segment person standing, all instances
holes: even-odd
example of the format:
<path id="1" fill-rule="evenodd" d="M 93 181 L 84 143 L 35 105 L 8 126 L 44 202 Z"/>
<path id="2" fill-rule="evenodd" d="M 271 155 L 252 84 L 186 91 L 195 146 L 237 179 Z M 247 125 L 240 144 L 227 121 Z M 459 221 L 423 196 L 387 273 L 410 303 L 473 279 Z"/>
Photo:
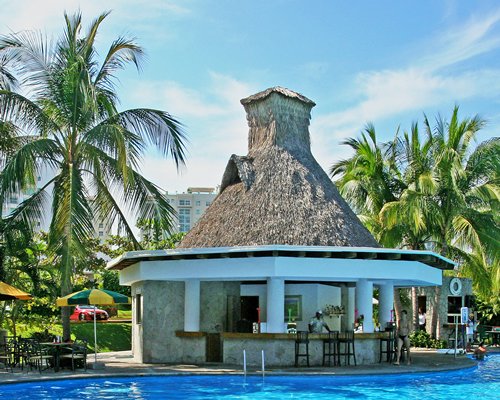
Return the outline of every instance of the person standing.
<path id="1" fill-rule="evenodd" d="M 331 332 L 331 330 L 327 324 L 323 319 L 323 315 L 322 310 L 318 310 L 314 318 L 312 318 L 309 324 L 309 332 L 312 333 L 322 333 L 323 329 L 323 327 L 329 332 Z"/>
<path id="2" fill-rule="evenodd" d="M 421 307 L 418 310 L 418 316 L 419 330 L 422 331 L 426 331 L 426 316 Z"/>
<path id="3" fill-rule="evenodd" d="M 409 366 L 411 361 L 410 358 L 410 341 L 409 336 L 411 329 L 411 323 L 408 318 L 406 309 L 401 312 L 401 317 L 397 325 L 397 357 L 396 361 L 393 365 L 399 365 L 401 353 L 404 345 L 407 351 L 407 363 Z"/>

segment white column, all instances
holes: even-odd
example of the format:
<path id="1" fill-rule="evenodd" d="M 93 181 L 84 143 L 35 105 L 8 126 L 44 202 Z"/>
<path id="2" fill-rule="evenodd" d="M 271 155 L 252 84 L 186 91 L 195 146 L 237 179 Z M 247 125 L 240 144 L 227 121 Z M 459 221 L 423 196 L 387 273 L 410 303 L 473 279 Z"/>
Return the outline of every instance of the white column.
<path id="1" fill-rule="evenodd" d="M 184 314 L 184 331 L 189 332 L 198 332 L 200 329 L 200 280 L 196 279 L 185 280 Z"/>
<path id="2" fill-rule="evenodd" d="M 382 330 L 386 327 L 387 323 L 391 321 L 391 313 L 393 309 L 394 301 L 394 284 L 391 282 L 387 282 L 380 285 L 379 288 L 379 318 L 380 326 Z"/>
<path id="3" fill-rule="evenodd" d="M 347 316 L 348 314 L 347 323 L 347 330 L 352 330 L 354 326 L 355 318 L 356 302 L 355 291 L 356 293 L 355 287 L 349 287 L 348 290 L 348 301 Z"/>
<path id="4" fill-rule="evenodd" d="M 284 323 L 284 311 L 285 289 L 284 279 L 278 278 L 267 278 L 267 333 L 281 333 L 285 332 Z"/>
<path id="5" fill-rule="evenodd" d="M 369 281 L 365 279 L 361 279 L 357 282 L 356 289 L 356 306 L 358 310 L 358 318 L 361 314 L 364 316 L 363 325 L 363 332 L 367 333 L 374 332 L 373 315 L 373 282 Z"/>

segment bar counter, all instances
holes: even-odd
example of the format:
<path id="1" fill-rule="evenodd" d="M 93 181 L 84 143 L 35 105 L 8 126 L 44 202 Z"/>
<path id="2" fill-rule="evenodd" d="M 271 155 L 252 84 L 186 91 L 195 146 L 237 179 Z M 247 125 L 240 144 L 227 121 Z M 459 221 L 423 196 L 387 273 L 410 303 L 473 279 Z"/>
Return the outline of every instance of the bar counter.
<path id="1" fill-rule="evenodd" d="M 296 335 L 292 333 L 251 333 L 219 332 L 222 349 L 222 362 L 237 365 L 243 363 L 243 350 L 245 350 L 247 363 L 248 366 L 260 366 L 262 362 L 262 352 L 264 352 L 265 364 L 274 367 L 289 367 L 294 365 L 295 352 L 294 347 Z M 358 365 L 372 364 L 378 362 L 379 356 L 379 339 L 388 337 L 388 332 L 375 332 L 371 333 L 355 333 L 355 351 Z M 309 334 L 309 349 L 311 366 L 320 366 L 322 362 L 323 340 L 328 337 L 326 333 L 324 334 Z M 204 332 L 192 332 L 176 331 L 176 337 L 195 340 L 215 334 Z"/>

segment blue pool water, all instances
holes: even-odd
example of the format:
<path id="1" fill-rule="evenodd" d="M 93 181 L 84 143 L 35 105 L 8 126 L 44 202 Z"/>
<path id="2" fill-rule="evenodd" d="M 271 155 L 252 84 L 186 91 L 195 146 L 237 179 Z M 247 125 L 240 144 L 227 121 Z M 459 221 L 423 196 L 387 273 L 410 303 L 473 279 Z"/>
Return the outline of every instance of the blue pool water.
<path id="1" fill-rule="evenodd" d="M 0 398 L 23 399 L 142 399 L 311 399 L 317 400 L 354 398 L 361 399 L 401 400 L 406 399 L 459 399 L 500 398 L 500 355 L 490 355 L 476 367 L 458 371 L 437 373 L 385 375 L 343 376 L 318 375 L 296 376 L 245 376 L 238 375 L 208 376 L 123 377 L 95 379 L 81 379 L 0 385 Z"/>

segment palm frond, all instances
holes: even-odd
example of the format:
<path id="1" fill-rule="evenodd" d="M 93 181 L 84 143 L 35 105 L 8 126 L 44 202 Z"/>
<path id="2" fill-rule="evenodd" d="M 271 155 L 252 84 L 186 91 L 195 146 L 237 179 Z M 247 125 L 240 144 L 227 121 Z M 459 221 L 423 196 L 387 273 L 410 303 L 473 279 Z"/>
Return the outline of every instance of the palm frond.
<path id="1" fill-rule="evenodd" d="M 132 109 L 120 113 L 112 118 L 117 120 L 119 124 L 128 130 L 135 133 L 148 143 L 154 146 L 165 156 L 170 155 L 174 160 L 177 167 L 185 163 L 185 144 L 186 138 L 182 124 L 168 113 L 163 111 L 150 109 Z"/>

